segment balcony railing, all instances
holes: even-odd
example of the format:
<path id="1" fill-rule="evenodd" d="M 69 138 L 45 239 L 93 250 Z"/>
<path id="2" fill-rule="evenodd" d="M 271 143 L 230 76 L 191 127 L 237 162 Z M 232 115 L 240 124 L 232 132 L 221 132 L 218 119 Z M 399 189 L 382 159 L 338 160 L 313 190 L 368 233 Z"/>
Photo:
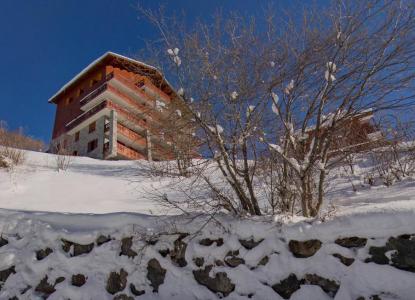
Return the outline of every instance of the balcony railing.
<path id="1" fill-rule="evenodd" d="M 117 142 L 117 153 L 127 158 L 132 159 L 146 159 L 146 157 L 140 153 L 124 145 L 119 142 Z"/>
<path id="2" fill-rule="evenodd" d="M 131 143 L 133 143 L 142 147 L 145 147 L 147 144 L 146 138 L 132 130 L 120 124 L 117 124 L 117 130 L 119 135 L 122 135 L 131 141 Z"/>
<path id="3" fill-rule="evenodd" d="M 94 85 L 89 89 L 86 91 L 86 95 L 79 100 L 79 101 L 81 105 L 82 106 L 89 102 L 97 96 L 106 90 L 108 85 L 107 82 L 113 78 L 114 76 L 113 72 L 107 74 L 104 79 L 103 79 Z"/>
<path id="4" fill-rule="evenodd" d="M 84 113 L 80 115 L 76 118 L 70 122 L 65 125 L 68 131 L 69 130 L 70 130 L 77 126 L 87 119 L 91 117 L 93 115 L 104 109 L 108 106 L 108 102 L 106 101 L 103 102 L 89 110 Z"/>

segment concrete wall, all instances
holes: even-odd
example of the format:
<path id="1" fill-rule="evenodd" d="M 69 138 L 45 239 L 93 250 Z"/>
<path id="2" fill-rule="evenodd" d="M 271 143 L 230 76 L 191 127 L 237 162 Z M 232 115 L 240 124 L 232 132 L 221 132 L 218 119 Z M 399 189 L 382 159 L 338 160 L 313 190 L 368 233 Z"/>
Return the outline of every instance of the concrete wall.
<path id="1" fill-rule="evenodd" d="M 86 156 L 94 158 L 103 159 L 105 158 L 103 149 L 105 140 L 108 140 L 110 144 L 110 152 L 106 158 L 111 158 L 116 156 L 117 152 L 117 114 L 115 111 L 111 111 L 110 116 L 103 116 L 96 120 L 96 126 L 95 131 L 89 133 L 89 125 L 92 121 L 79 131 L 79 140 L 75 142 L 75 133 L 71 135 L 62 135 L 58 138 L 53 140 L 51 144 L 52 152 L 56 152 L 57 145 L 60 144 L 60 149 L 65 149 L 65 153 L 72 154 L 76 151 L 78 156 Z M 98 144 L 97 148 L 90 152 L 88 152 L 88 143 L 96 139 L 98 140 Z M 104 131 L 106 120 L 110 125 L 110 129 L 106 135 Z M 64 147 L 66 141 L 66 147 Z"/>

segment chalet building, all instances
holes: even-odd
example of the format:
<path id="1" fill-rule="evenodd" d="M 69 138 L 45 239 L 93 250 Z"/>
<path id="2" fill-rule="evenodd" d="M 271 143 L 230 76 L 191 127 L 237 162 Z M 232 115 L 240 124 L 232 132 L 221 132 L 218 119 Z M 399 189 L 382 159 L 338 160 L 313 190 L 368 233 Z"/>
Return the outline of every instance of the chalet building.
<path id="1" fill-rule="evenodd" d="M 124 56 L 112 52 L 108 52 L 89 65 L 65 85 L 54 95 L 49 99 L 49 103 L 56 104 L 56 112 L 51 145 L 51 152 L 58 153 L 64 152 L 73 155 L 86 156 L 102 159 L 127 159 L 166 160 L 172 157 L 171 145 L 159 134 L 152 134 L 150 125 L 158 122 L 165 106 L 171 102 L 175 92 L 158 70 L 151 66 Z"/>
<path id="2" fill-rule="evenodd" d="M 383 139 L 381 132 L 373 122 L 374 114 L 370 108 L 354 114 L 349 117 L 342 118 L 338 123 L 333 133 L 330 155 L 336 155 L 340 153 L 357 152 L 369 150 L 383 145 L 385 141 Z M 325 117 L 325 121 L 322 125 L 319 133 L 317 133 L 314 126 L 308 127 L 305 131 L 306 138 L 300 155 L 305 155 L 309 150 L 310 145 L 313 138 L 316 134 L 322 135 L 326 133 L 326 124 L 331 123 L 330 115 Z"/>

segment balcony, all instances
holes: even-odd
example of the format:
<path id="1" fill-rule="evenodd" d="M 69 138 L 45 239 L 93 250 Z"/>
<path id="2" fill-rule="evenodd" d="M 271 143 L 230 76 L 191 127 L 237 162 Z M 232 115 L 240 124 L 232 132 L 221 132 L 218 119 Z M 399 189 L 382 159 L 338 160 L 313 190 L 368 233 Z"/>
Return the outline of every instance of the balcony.
<path id="1" fill-rule="evenodd" d="M 85 96 L 79 99 L 79 101 L 81 105 L 82 106 L 89 102 L 100 94 L 105 91 L 108 85 L 107 82 L 113 78 L 114 74 L 112 72 L 108 74 L 103 79 L 95 84 L 85 92 Z"/>
<path id="2" fill-rule="evenodd" d="M 146 138 L 132 130 L 118 123 L 117 128 L 117 135 L 119 140 L 124 144 L 132 148 L 140 150 L 145 149 L 147 146 L 147 142 Z"/>
<path id="3" fill-rule="evenodd" d="M 141 159 L 146 159 L 146 157 L 142 154 L 129 147 L 126 146 L 119 142 L 117 142 L 117 154 L 128 159 L 138 160 Z"/>
<path id="4" fill-rule="evenodd" d="M 74 128 L 79 125 L 86 120 L 97 114 L 110 106 L 108 101 L 105 101 L 103 102 L 84 113 L 80 115 L 76 118 L 70 122 L 65 125 L 65 126 L 69 132 L 71 130 Z"/>

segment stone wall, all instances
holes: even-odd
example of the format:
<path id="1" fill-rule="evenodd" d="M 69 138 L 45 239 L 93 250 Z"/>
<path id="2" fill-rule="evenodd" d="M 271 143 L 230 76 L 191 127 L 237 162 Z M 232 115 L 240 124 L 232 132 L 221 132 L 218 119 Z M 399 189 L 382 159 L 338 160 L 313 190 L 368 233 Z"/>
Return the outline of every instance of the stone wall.
<path id="1" fill-rule="evenodd" d="M 355 300 L 372 299 L 404 299 L 414 286 L 408 286 L 406 291 L 388 290 L 388 285 L 379 285 L 378 289 L 360 291 L 356 288 L 349 290 L 352 281 L 367 280 L 362 286 L 370 287 L 371 281 L 364 277 L 367 265 L 372 267 L 371 276 L 382 281 L 381 273 L 392 274 L 399 280 L 415 279 L 415 234 L 410 233 L 383 239 L 366 237 L 348 236 L 323 242 L 318 239 L 302 240 L 286 240 L 274 234 L 275 239 L 258 237 L 240 238 L 234 234 L 213 235 L 209 234 L 190 234 L 186 232 L 162 232 L 154 234 L 111 235 L 105 234 L 81 242 L 57 236 L 53 239 L 31 242 L 29 247 L 21 247 L 25 242 L 25 236 L 4 234 L 0 239 L 0 254 L 18 255 L 18 251 L 25 251 L 26 258 L 6 267 L 0 262 L 0 298 L 4 299 L 119 299 L 216 299 L 220 298 L 239 299 L 289 299 L 295 295 L 295 299 L 351 299 Z M 311 287 L 324 298 L 316 298 L 315 293 L 300 295 L 299 290 L 303 287 Z M 28 276 L 28 269 L 38 274 Z M 341 270 L 330 275 L 331 270 Z"/>

